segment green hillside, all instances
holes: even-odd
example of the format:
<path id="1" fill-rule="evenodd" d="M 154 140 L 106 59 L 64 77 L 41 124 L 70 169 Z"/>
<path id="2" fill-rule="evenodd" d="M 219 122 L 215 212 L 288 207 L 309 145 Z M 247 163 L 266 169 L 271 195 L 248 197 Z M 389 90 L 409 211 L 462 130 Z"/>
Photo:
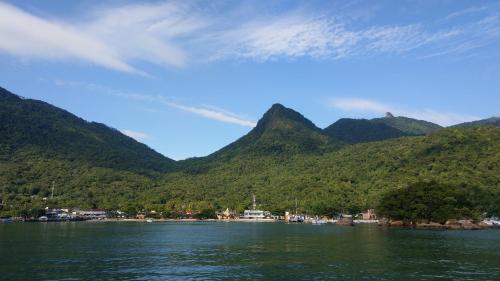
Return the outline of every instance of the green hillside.
<path id="1" fill-rule="evenodd" d="M 477 187 L 491 194 L 490 198 L 500 198 L 500 128 L 480 127 L 468 129 L 444 129 L 427 136 L 407 137 L 391 140 L 353 145 L 320 155 L 291 155 L 287 157 L 242 155 L 229 161 L 221 161 L 211 164 L 210 168 L 197 174 L 183 172 L 168 174 L 159 185 L 157 194 L 162 194 L 161 200 L 169 206 L 187 206 L 189 202 L 197 202 L 203 205 L 213 205 L 215 209 L 227 207 L 241 209 L 249 206 L 251 194 L 255 193 L 262 208 L 280 212 L 293 209 L 297 197 L 301 210 L 316 213 L 323 213 L 345 211 L 355 211 L 376 206 L 381 195 L 386 191 L 404 186 L 410 183 L 427 180 L 435 180 L 442 183 Z M 158 203 L 157 199 L 151 197 L 151 202 Z"/>

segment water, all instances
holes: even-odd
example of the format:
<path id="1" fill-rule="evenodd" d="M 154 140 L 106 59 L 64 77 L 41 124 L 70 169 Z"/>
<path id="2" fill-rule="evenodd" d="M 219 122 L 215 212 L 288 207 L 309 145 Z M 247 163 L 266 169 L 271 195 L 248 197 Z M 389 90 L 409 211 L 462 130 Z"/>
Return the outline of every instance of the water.
<path id="1" fill-rule="evenodd" d="M 75 223 L 22 223 L 0 224 L 0 279 L 5 280 L 333 280 L 500 280 L 500 230 L 464 231 L 435 231 L 379 228 L 373 225 L 359 225 L 355 227 L 343 227 L 331 225 L 300 225 L 273 223 L 157 223 L 150 224 L 127 222 L 101 223 L 79 222 Z"/>

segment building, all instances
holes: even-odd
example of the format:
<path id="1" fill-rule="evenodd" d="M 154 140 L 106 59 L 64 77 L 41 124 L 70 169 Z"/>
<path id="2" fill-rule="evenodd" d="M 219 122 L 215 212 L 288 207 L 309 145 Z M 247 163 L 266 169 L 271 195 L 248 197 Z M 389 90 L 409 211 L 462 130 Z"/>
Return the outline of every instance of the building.
<path id="1" fill-rule="evenodd" d="M 103 219 L 107 218 L 107 214 L 106 211 L 100 210 L 77 210 L 79 211 L 75 211 L 76 215 L 85 219 Z"/>
<path id="2" fill-rule="evenodd" d="M 376 214 L 375 213 L 374 209 L 369 209 L 364 212 L 362 214 L 361 212 L 362 220 L 376 220 L 377 218 Z"/>
<path id="3" fill-rule="evenodd" d="M 217 218 L 220 220 L 225 220 L 234 219 L 238 217 L 234 211 L 230 211 L 229 208 L 226 208 L 226 210 L 224 212 L 220 213 L 217 214 Z"/>

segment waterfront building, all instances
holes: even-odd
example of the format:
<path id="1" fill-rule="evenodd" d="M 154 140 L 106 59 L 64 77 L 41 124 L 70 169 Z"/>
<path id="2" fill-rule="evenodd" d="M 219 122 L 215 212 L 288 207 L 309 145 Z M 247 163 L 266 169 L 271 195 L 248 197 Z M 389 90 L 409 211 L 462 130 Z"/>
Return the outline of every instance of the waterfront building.
<path id="1" fill-rule="evenodd" d="M 270 212 L 267 211 L 257 210 L 256 201 L 255 195 L 253 195 L 253 200 L 252 209 L 250 210 L 245 210 L 243 216 L 240 217 L 241 220 L 254 221 L 275 221 Z"/>

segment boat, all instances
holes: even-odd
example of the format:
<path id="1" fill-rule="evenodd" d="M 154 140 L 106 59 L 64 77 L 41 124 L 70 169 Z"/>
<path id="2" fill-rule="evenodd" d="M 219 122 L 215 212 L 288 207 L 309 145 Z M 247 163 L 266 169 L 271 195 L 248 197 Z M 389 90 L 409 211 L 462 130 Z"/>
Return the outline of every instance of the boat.
<path id="1" fill-rule="evenodd" d="M 47 216 L 42 216 L 37 219 L 41 222 L 47 222 L 49 220 Z"/>
<path id="2" fill-rule="evenodd" d="M 311 223 L 315 225 L 318 225 L 325 224 L 328 222 L 324 220 L 323 220 L 318 217 L 314 217 L 316 218 L 312 219 Z"/>
<path id="3" fill-rule="evenodd" d="M 147 219 L 146 222 L 148 223 L 152 223 L 153 221 L 153 219 Z"/>
<path id="4" fill-rule="evenodd" d="M 298 202 L 296 197 L 295 200 L 295 214 L 290 216 L 288 212 L 286 212 L 285 216 L 287 219 L 285 220 L 289 223 L 302 223 L 305 221 L 305 217 L 301 215 L 300 216 L 297 212 Z"/>
<path id="5" fill-rule="evenodd" d="M 288 222 L 293 223 L 303 223 L 304 221 L 304 217 L 299 215 L 293 215 L 289 217 Z"/>
<path id="6" fill-rule="evenodd" d="M 239 221 L 258 222 L 274 222 L 275 220 L 271 215 L 271 213 L 267 211 L 257 210 L 256 207 L 256 202 L 255 195 L 253 195 L 253 202 L 252 209 L 250 210 L 245 210 L 243 216 L 240 217 Z"/>

